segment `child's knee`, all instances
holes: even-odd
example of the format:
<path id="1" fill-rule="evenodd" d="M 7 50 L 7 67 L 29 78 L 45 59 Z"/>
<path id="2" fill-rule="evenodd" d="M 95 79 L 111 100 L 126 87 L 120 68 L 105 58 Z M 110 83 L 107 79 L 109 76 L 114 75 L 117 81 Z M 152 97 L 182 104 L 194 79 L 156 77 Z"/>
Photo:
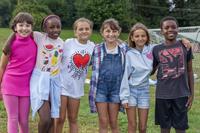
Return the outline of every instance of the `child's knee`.
<path id="1" fill-rule="evenodd" d="M 68 117 L 68 121 L 71 123 L 77 123 L 77 117 L 69 116 Z"/>
<path id="2" fill-rule="evenodd" d="M 58 118 L 58 123 L 61 124 L 63 124 L 65 122 L 66 118 L 66 116 L 60 116 L 59 120 Z"/>
<path id="3" fill-rule="evenodd" d="M 49 126 L 51 123 L 51 118 L 49 117 L 44 117 L 40 119 L 40 121 L 41 125 L 45 126 Z"/>

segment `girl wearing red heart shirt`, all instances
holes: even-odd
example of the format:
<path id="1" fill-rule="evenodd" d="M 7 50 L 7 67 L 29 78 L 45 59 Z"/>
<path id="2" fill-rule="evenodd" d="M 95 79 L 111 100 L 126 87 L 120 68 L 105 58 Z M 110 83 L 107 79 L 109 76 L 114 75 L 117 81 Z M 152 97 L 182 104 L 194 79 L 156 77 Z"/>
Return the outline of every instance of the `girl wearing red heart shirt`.
<path id="1" fill-rule="evenodd" d="M 78 132 L 78 125 L 77 121 L 80 102 L 80 98 L 84 95 L 84 84 L 86 77 L 92 54 L 95 44 L 89 40 L 89 36 L 90 37 L 92 33 L 93 23 L 89 20 L 85 18 L 79 18 L 79 19 L 75 21 L 73 26 L 75 38 L 68 39 L 65 41 L 64 48 L 64 53 L 62 62 L 61 79 L 62 83 L 61 102 L 61 107 L 60 118 L 58 124 L 58 133 L 61 133 L 63 128 L 64 123 L 66 118 L 66 111 L 67 113 L 70 133 Z"/>

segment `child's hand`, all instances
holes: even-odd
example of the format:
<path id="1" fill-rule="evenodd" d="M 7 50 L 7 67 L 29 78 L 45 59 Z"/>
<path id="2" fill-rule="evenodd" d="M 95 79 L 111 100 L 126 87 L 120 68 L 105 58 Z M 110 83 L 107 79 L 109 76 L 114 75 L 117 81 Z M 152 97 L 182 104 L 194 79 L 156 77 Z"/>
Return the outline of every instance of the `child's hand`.
<path id="1" fill-rule="evenodd" d="M 128 103 L 124 103 L 123 105 L 122 103 L 123 108 L 126 108 L 124 109 L 129 108 Z"/>
<path id="2" fill-rule="evenodd" d="M 186 106 L 188 109 L 189 111 L 191 109 L 193 100 L 193 95 L 192 95 L 188 97 L 188 102 L 187 100 Z"/>
<path id="3" fill-rule="evenodd" d="M 188 39 L 184 38 L 182 38 L 181 41 L 183 44 L 187 49 L 188 51 L 192 46 L 192 45 Z"/>

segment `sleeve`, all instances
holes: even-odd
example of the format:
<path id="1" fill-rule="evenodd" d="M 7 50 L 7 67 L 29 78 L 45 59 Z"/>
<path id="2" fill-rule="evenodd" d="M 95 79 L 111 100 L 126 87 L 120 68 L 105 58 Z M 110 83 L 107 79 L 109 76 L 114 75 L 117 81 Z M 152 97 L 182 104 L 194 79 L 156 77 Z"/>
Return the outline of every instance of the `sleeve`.
<path id="1" fill-rule="evenodd" d="M 91 56 L 91 59 L 89 64 L 91 67 L 93 63 L 94 65 L 94 48 Z"/>
<path id="2" fill-rule="evenodd" d="M 92 63 L 93 59 L 94 61 L 93 57 L 94 59 L 94 55 L 95 43 L 93 42 L 91 42 L 91 44 L 93 48 L 92 47 L 92 51 L 91 54 L 92 52 L 90 62 L 89 64 L 91 67 Z"/>
<path id="3" fill-rule="evenodd" d="M 157 67 L 158 63 L 157 57 L 156 54 L 156 50 L 157 52 L 156 47 L 154 47 L 152 51 L 153 59 L 153 69 L 155 69 Z"/>
<path id="4" fill-rule="evenodd" d="M 187 62 L 188 62 L 194 58 L 193 55 L 191 47 L 187 52 Z"/>
<path id="5" fill-rule="evenodd" d="M 39 43 L 42 39 L 43 34 L 41 32 L 35 31 L 33 33 L 34 42 L 35 41 L 38 46 Z"/>
<path id="6" fill-rule="evenodd" d="M 61 62 L 61 67 L 62 69 L 66 69 L 67 65 L 66 67 L 67 57 L 67 52 L 69 52 L 69 50 L 67 46 L 68 45 L 66 40 L 64 43 L 63 41 L 63 52 Z"/>
<path id="7" fill-rule="evenodd" d="M 92 71 L 95 71 L 97 66 L 98 58 L 98 46 L 97 44 L 94 48 L 91 59 Z"/>
<path id="8" fill-rule="evenodd" d="M 130 61 L 128 57 L 128 54 L 126 54 L 125 65 L 125 69 L 122 80 L 120 88 L 120 99 L 122 102 L 122 104 L 128 103 L 128 99 L 130 95 L 129 81 L 130 69 Z"/>
<path id="9" fill-rule="evenodd" d="M 157 45 L 159 44 L 149 44 L 151 49 L 152 49 Z"/>

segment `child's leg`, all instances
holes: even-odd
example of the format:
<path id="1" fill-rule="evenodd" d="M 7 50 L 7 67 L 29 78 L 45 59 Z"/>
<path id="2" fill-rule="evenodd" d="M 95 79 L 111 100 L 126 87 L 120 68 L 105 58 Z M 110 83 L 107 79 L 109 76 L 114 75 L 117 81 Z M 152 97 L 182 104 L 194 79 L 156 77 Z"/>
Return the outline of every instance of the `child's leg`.
<path id="1" fill-rule="evenodd" d="M 175 99 L 174 98 L 172 106 L 173 110 L 173 116 L 172 114 L 173 120 L 173 126 L 176 130 L 176 133 L 185 133 L 186 131 L 187 128 L 188 130 L 188 117 L 187 112 L 188 114 L 188 108 L 185 106 L 188 100 L 188 97 L 183 97 Z"/>
<path id="2" fill-rule="evenodd" d="M 98 102 L 96 103 L 97 109 L 99 120 L 99 133 L 107 133 L 108 131 L 109 116 L 108 115 L 108 103 L 102 102 Z"/>
<path id="3" fill-rule="evenodd" d="M 170 133 L 170 129 L 167 129 L 161 128 L 161 133 Z"/>
<path id="4" fill-rule="evenodd" d="M 29 133 L 29 119 L 30 103 L 30 97 L 19 97 L 19 124 L 20 130 L 21 132 L 19 133 Z"/>
<path id="5" fill-rule="evenodd" d="M 137 121 L 136 116 L 136 107 L 134 106 L 132 107 L 130 107 L 126 109 L 127 116 L 128 120 L 128 133 L 136 133 L 137 126 L 136 119 Z"/>
<path id="6" fill-rule="evenodd" d="M 142 133 L 146 133 L 147 126 L 148 114 L 148 109 L 142 109 L 138 108 L 139 123 L 139 132 Z"/>
<path id="7" fill-rule="evenodd" d="M 58 124 L 59 118 L 52 118 L 51 123 L 50 129 L 49 133 L 58 133 Z"/>
<path id="8" fill-rule="evenodd" d="M 61 98 L 61 102 L 60 113 L 60 117 L 58 121 L 58 128 L 57 133 L 62 133 L 63 128 L 66 118 L 67 103 L 68 100 L 66 99 L 68 99 L 67 96 L 63 96 L 62 94 Z"/>
<path id="9" fill-rule="evenodd" d="M 110 103 L 109 102 L 108 107 L 109 121 L 112 132 L 113 133 L 119 133 L 118 122 L 118 118 L 119 106 L 121 106 L 117 103 Z"/>
<path id="10" fill-rule="evenodd" d="M 40 108 L 38 112 L 39 114 L 40 119 L 38 125 L 38 133 L 48 133 L 50 127 L 51 121 L 50 109 L 50 105 L 49 101 L 44 101 L 44 103 L 41 108 Z"/>
<path id="11" fill-rule="evenodd" d="M 69 126 L 70 133 L 78 133 L 78 124 L 77 120 L 78 114 L 80 103 L 80 99 L 76 99 L 68 97 L 67 110 L 68 116 L 67 114 L 68 118 Z"/>
<path id="12" fill-rule="evenodd" d="M 184 130 L 180 130 L 176 129 L 176 133 L 186 133 L 186 131 Z"/>
<path id="13" fill-rule="evenodd" d="M 7 114 L 8 120 L 7 127 L 8 133 L 18 133 L 18 98 L 17 96 L 7 95 L 3 95 L 3 99 Z"/>

